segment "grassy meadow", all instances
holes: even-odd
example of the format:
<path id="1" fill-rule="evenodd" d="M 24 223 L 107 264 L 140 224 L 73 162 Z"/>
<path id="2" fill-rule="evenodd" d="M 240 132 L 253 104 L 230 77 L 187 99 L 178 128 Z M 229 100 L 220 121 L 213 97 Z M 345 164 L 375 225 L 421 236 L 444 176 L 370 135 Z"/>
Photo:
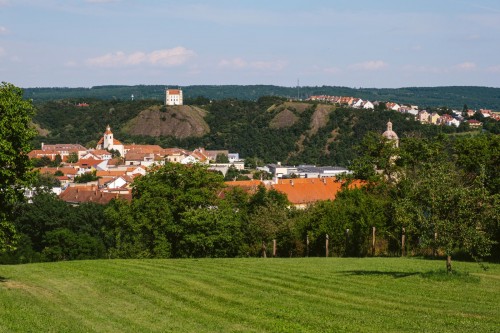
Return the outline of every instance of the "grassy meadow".
<path id="1" fill-rule="evenodd" d="M 500 265 L 490 264 L 485 272 L 476 263 L 454 262 L 454 268 L 462 274 L 449 278 L 437 272 L 445 268 L 445 261 L 398 258 L 334 258 L 260 259 L 240 259 L 124 260 L 79 261 L 5 266 L 0 266 L 0 332 L 451 332 L 500 332 Z"/>

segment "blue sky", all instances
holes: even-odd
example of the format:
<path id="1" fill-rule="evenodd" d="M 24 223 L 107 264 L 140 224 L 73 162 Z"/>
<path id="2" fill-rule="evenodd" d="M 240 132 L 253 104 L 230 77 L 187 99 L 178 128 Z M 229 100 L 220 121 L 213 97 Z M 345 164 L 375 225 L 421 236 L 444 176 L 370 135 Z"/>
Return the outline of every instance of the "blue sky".
<path id="1" fill-rule="evenodd" d="M 206 0 L 0 0 L 0 80 L 22 87 L 89 87 L 97 85 L 118 84 L 132 85 L 140 84 L 181 85 L 212 84 L 268 84 L 295 86 L 298 78 L 303 86 L 330 85 L 354 87 L 390 87 L 468 85 L 500 87 L 500 0 L 324 0 Z"/>

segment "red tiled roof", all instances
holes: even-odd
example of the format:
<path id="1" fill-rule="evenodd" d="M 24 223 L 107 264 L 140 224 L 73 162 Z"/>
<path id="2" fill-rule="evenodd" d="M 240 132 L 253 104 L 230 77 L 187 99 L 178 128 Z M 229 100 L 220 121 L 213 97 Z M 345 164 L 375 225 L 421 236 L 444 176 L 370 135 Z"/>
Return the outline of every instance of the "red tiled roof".
<path id="1" fill-rule="evenodd" d="M 342 188 L 342 183 L 336 180 L 336 178 L 299 178 L 295 179 L 280 180 L 277 184 L 271 185 L 272 188 L 285 194 L 290 202 L 295 205 L 306 204 L 310 204 L 319 201 L 334 200 L 337 194 Z M 349 188 L 358 187 L 362 185 L 362 181 L 355 181 L 349 185 Z"/>
<path id="2" fill-rule="evenodd" d="M 78 170 L 72 167 L 43 167 L 38 169 L 41 174 L 55 174 L 55 172 L 60 171 L 65 175 L 76 175 Z"/>
<path id="3" fill-rule="evenodd" d="M 97 171 L 96 172 L 96 176 L 99 177 L 115 177 L 124 176 L 126 173 L 126 171 L 110 170 L 105 171 L 103 170 L 99 170 Z"/>
<path id="4" fill-rule="evenodd" d="M 74 165 L 76 165 L 80 167 L 84 167 L 95 166 L 102 162 L 103 162 L 103 160 L 89 159 L 81 159 Z"/>
<path id="5" fill-rule="evenodd" d="M 72 187 L 70 186 L 64 191 L 59 195 L 60 199 L 67 202 L 72 203 L 76 203 L 93 202 L 101 204 L 105 204 L 109 203 L 112 199 L 121 199 L 126 200 L 130 202 L 132 198 L 131 193 L 125 194 L 104 192 L 100 191 L 97 187 Z"/>

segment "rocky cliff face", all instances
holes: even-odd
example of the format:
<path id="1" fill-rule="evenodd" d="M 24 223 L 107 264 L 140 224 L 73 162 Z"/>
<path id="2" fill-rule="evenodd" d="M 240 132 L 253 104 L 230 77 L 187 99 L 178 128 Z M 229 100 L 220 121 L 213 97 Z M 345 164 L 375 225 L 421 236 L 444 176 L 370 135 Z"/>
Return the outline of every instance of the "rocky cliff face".
<path id="1" fill-rule="evenodd" d="M 204 118 L 207 111 L 197 107 L 183 105 L 181 106 L 153 106 L 140 112 L 138 116 L 129 121 L 125 126 L 124 130 L 128 133 L 133 135 L 150 136 L 156 137 L 163 136 L 172 136 L 177 138 L 200 137 L 208 133 L 210 129 Z"/>

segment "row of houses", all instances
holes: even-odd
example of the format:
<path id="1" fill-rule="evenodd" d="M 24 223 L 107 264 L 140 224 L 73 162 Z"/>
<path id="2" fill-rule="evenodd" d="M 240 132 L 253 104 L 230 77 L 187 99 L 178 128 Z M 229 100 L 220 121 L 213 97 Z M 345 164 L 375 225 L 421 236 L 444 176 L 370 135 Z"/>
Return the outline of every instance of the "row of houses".
<path id="1" fill-rule="evenodd" d="M 452 110 L 452 114 L 446 114 L 440 115 L 435 112 L 429 112 L 426 110 L 420 110 L 417 105 L 406 105 L 393 102 L 386 102 L 385 107 L 386 109 L 412 115 L 416 121 L 426 124 L 453 126 L 459 127 L 461 123 L 465 121 L 472 127 L 480 127 L 483 125 L 480 121 L 473 119 L 465 119 L 473 117 L 477 112 L 485 118 L 489 118 L 500 121 L 500 114 L 488 109 L 468 110 L 465 113 L 458 110 Z M 373 102 L 354 97 L 342 96 L 319 95 L 310 96 L 307 100 L 326 102 L 345 106 L 360 109 L 373 109 L 382 102 L 377 101 Z"/>
<path id="2" fill-rule="evenodd" d="M 91 201 L 105 203 L 118 196 L 129 200 L 131 193 L 131 185 L 136 177 L 145 175 L 152 165 L 161 165 L 168 162 L 186 164 L 200 163 L 209 165 L 210 169 L 220 171 L 225 175 L 231 166 L 241 170 L 244 166 L 244 161 L 240 159 L 238 153 L 231 153 L 227 150 L 207 150 L 203 148 L 198 148 L 191 151 L 179 148 L 163 148 L 158 145 L 138 145 L 134 144 L 126 145 L 114 138 L 111 128 L 108 126 L 95 148 L 89 149 L 79 144 L 41 144 L 41 148 L 30 152 L 28 156 L 33 159 L 47 158 L 52 161 L 60 159 L 62 166 L 54 167 L 43 167 L 38 169 L 41 174 L 51 174 L 60 181 L 61 187 L 52 190 L 64 200 L 73 203 L 78 203 Z M 90 173 L 97 179 L 82 184 L 75 182 L 75 178 Z M 220 155 L 226 156 L 228 163 L 216 163 Z"/>

